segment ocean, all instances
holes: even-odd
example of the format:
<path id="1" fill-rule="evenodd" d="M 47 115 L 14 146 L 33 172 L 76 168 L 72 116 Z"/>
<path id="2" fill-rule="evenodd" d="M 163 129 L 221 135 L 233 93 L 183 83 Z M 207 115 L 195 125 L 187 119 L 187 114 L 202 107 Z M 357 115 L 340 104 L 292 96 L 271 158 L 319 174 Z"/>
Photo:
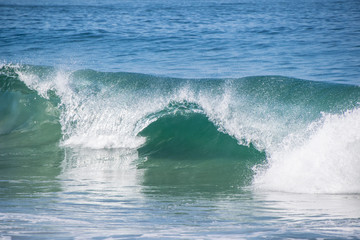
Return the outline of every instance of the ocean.
<path id="1" fill-rule="evenodd" d="M 360 239 L 360 2 L 356 0 L 198 0 L 133 0 L 73 0 L 0 0 L 0 239 L 313 239 Z"/>

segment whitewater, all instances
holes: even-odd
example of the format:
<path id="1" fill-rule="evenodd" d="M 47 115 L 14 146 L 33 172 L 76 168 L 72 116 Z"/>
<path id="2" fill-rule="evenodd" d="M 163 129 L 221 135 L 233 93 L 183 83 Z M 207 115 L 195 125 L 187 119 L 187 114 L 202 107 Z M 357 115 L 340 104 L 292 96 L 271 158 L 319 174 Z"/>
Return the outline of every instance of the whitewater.
<path id="1" fill-rule="evenodd" d="M 360 6 L 357 0 L 320 0 L 310 1 L 274 0 L 170 1 L 58 0 L 0 0 L 0 239 L 301 239 L 360 239 L 360 83 L 359 72 Z"/>
<path id="2" fill-rule="evenodd" d="M 258 189 L 305 193 L 360 193 L 358 182 L 360 182 L 359 167 L 360 132 L 359 109 L 360 89 L 356 86 L 312 82 L 278 76 L 253 77 L 240 79 L 175 79 L 128 73 L 104 73 L 91 70 L 63 71 L 47 67 L 4 65 L 1 69 L 3 84 L 7 88 L 2 107 L 3 115 L 8 114 L 2 121 L 2 133 L 21 133 L 41 131 L 49 138 L 59 142 L 60 147 L 70 147 L 96 149 L 130 149 L 139 150 L 145 158 L 151 157 L 195 159 L 205 157 L 231 158 L 240 161 L 254 160 L 254 177 L 252 186 Z M 49 124 L 61 129 L 61 138 L 57 131 L 48 131 Z M 26 107 L 31 109 L 27 116 L 23 112 Z M 30 134 L 32 143 L 38 141 Z M 239 151 L 243 151 L 244 156 L 238 155 Z"/>

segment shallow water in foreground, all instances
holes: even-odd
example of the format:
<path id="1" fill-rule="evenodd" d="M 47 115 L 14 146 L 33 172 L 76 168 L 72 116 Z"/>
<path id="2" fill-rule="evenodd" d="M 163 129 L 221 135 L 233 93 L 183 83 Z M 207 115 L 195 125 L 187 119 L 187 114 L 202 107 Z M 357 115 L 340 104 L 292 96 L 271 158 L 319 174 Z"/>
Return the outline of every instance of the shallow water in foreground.
<path id="1" fill-rule="evenodd" d="M 174 169 L 170 166 L 166 169 L 172 172 L 170 182 L 159 176 L 156 169 L 148 168 L 138 169 L 132 162 L 136 154 L 109 150 L 66 150 L 57 156 L 34 156 L 23 160 L 23 166 L 14 166 L 14 159 L 2 160 L 1 173 L 2 178 L 1 185 L 1 227 L 2 237 L 12 236 L 16 239 L 54 239 L 83 238 L 106 239 L 112 238 L 129 239 L 133 238 L 148 239 L 169 238 L 184 239 L 205 238 L 248 239 L 271 238 L 314 238 L 348 239 L 359 237 L 359 195 L 325 194 L 303 194 L 260 191 L 238 187 L 225 183 L 216 184 L 200 183 L 195 178 L 209 173 L 198 168 L 196 172 L 191 172 L 192 166 L 182 165 L 183 169 Z M 224 173 L 219 172 L 215 179 L 221 180 Z M 45 161 L 47 165 L 38 166 L 39 161 Z M 16 161 L 22 158 L 17 156 Z"/>
<path id="2" fill-rule="evenodd" d="M 356 86 L 313 82 L 277 76 L 256 77 L 237 79 L 177 79 L 125 73 L 105 73 L 88 70 L 66 72 L 47 67 L 22 65 L 6 65 L 1 68 L 1 110 L 0 161 L 0 202 L 1 237 L 19 239 L 70 239 L 75 238 L 114 239 L 157 239 L 161 238 L 210 239 L 224 238 L 229 239 L 288 238 L 353 239 L 360 235 L 359 154 L 359 110 L 360 88 Z"/>
<path id="3" fill-rule="evenodd" d="M 0 0 L 0 239 L 294 239 L 360 239 L 360 80 L 359 76 L 360 36 L 360 5 L 358 0 L 215 0 L 183 1 L 91 0 Z"/>

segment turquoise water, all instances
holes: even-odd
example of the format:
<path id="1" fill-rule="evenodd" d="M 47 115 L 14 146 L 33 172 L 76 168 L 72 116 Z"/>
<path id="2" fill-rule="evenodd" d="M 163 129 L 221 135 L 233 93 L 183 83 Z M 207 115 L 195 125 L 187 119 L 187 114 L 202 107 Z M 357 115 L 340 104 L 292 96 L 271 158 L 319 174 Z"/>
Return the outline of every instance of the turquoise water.
<path id="1" fill-rule="evenodd" d="M 357 239 L 360 235 L 360 102 L 359 69 L 360 5 L 355 1 L 271 1 L 104 1 L 0 1 L 0 96 L 0 239 L 314 239 Z"/>

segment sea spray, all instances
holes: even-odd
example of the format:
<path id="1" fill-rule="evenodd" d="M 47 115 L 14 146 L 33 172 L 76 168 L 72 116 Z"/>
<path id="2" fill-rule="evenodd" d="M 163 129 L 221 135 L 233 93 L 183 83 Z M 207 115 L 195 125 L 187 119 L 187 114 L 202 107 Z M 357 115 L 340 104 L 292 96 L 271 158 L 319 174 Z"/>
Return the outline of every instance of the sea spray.
<path id="1" fill-rule="evenodd" d="M 40 136 L 52 136 L 64 148 L 115 149 L 130 149 L 137 150 L 149 159 L 156 158 L 151 149 L 143 150 L 152 146 L 171 158 L 217 158 L 220 163 L 225 158 L 240 161 L 247 161 L 253 158 L 248 156 L 258 156 L 248 164 L 240 166 L 251 169 L 256 164 L 258 170 L 253 182 L 255 187 L 283 191 L 326 192 L 357 192 L 356 186 L 351 189 L 339 180 L 339 186 L 322 184 L 329 178 L 315 173 L 322 168 L 311 167 L 314 171 L 313 177 L 303 178 L 302 173 L 291 166 L 298 164 L 302 166 L 312 166 L 315 162 L 310 159 L 341 159 L 335 156 L 342 156 L 347 159 L 340 161 L 345 167 L 336 168 L 343 173 L 326 170 L 332 176 L 347 176 L 346 183 L 357 182 L 358 174 L 352 172 L 358 166 L 357 149 L 358 144 L 357 135 L 348 136 L 347 131 L 356 132 L 356 123 L 360 93 L 358 86 L 314 82 L 277 76 L 252 77 L 237 79 L 187 79 L 169 78 L 133 73 L 109 73 L 90 70 L 67 71 L 50 67 L 8 64 L 1 67 L 2 94 L 5 106 L 13 106 L 26 100 L 32 107 L 27 122 L 32 122 L 33 116 L 43 116 L 35 122 L 40 130 L 43 123 L 50 122 L 54 128 L 38 132 Z M 9 121 L 1 126 L 1 131 L 7 134 L 5 146 L 19 144 L 18 140 L 10 141 L 16 132 L 29 130 L 28 125 L 21 124 L 10 128 Z M 343 139 L 339 145 L 319 140 L 322 132 L 331 139 L 349 138 L 348 142 Z M 224 140 L 216 141 L 219 136 L 232 139 L 230 150 L 225 154 Z M 325 149 L 319 153 L 317 146 L 334 146 L 330 149 L 338 149 L 335 154 Z M 316 180 L 320 179 L 318 184 L 313 184 L 312 188 L 300 187 Z M 283 179 L 288 185 L 280 186 L 277 179 Z M 28 137 L 22 136 L 23 142 L 31 142 Z M 335 134 L 327 129 L 339 129 Z M 3 97 L 9 94 L 18 98 Z M 342 121 L 347 123 L 338 126 L 337 123 Z M 337 166 L 334 161 L 329 161 L 335 163 L 328 166 Z M 185 153 L 176 155 L 180 150 Z M 263 156 L 267 156 L 266 165 Z M 188 141 L 186 136 L 193 136 Z M 163 142 L 176 143 L 167 145 Z M 300 155 L 306 156 L 304 161 Z M 288 167 L 289 175 L 285 174 Z M 296 173 L 290 173 L 292 168 Z"/>
<path id="2" fill-rule="evenodd" d="M 309 135 L 300 139 L 293 136 L 292 140 L 284 141 L 284 145 L 276 151 L 273 152 L 268 159 L 268 167 L 259 171 L 255 178 L 254 183 L 255 187 L 261 189 L 290 192 L 309 193 L 360 193 L 360 107 L 341 114 L 324 114 L 322 119 L 312 124 L 308 129 Z"/>

